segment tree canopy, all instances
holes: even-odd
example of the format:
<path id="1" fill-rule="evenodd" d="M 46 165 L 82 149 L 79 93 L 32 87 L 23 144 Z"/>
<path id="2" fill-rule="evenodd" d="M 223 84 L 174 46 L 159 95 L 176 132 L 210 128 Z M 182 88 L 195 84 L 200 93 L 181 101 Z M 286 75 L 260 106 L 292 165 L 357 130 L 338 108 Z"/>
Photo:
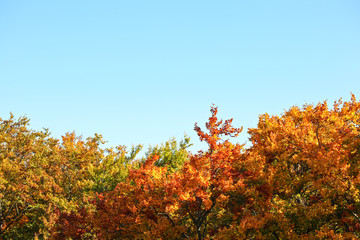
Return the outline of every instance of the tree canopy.
<path id="1" fill-rule="evenodd" d="M 226 139 L 240 135 L 243 129 L 232 126 L 232 119 L 222 120 L 218 118 L 218 107 L 210 107 L 211 115 L 203 130 L 196 123 L 194 129 L 201 140 L 207 143 L 208 149 L 192 153 L 187 150 L 191 143 L 186 135 L 182 141 L 171 139 L 167 142 L 148 149 L 143 159 L 137 156 L 142 146 L 134 146 L 129 150 L 124 146 L 104 148 L 101 135 L 83 139 L 74 133 L 67 133 L 60 139 L 52 138 L 48 130 L 38 131 L 29 129 L 29 119 L 23 116 L 16 120 L 12 114 L 8 120 L 0 119 L 0 239 L 220 239 L 358 239 L 360 234 L 360 103 L 353 94 L 350 101 L 337 100 L 331 108 L 326 101 L 314 105 L 294 106 L 279 116 L 260 115 L 257 127 L 248 129 L 252 145 L 247 148 L 242 144 Z"/>

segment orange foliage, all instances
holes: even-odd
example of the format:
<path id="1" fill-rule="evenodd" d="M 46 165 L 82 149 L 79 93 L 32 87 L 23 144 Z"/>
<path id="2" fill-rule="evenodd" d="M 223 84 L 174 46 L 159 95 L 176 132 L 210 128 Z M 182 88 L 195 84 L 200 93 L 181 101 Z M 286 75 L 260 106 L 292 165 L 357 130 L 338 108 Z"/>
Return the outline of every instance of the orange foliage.
<path id="1" fill-rule="evenodd" d="M 84 141 L 72 134 L 67 134 L 61 143 L 48 137 L 47 133 L 37 133 L 25 130 L 26 120 L 17 124 L 12 120 L 2 122 L 0 140 L 1 153 L 0 178 L 1 213 L 0 220 L 0 238 L 13 238 L 33 226 L 31 234 L 20 236 L 59 239 L 276 239 L 360 239 L 360 104 L 353 95 L 349 102 L 336 101 L 333 108 L 329 108 L 327 102 L 291 108 L 280 116 L 260 115 L 257 128 L 248 129 L 252 146 L 245 150 L 243 145 L 231 143 L 223 137 L 236 137 L 243 129 L 232 127 L 232 119 L 224 121 L 217 119 L 217 107 L 211 107 L 211 116 L 206 124 L 207 133 L 195 124 L 195 129 L 200 139 L 208 144 L 208 149 L 186 157 L 186 150 L 164 147 L 157 152 L 173 154 L 160 164 L 156 151 L 143 161 L 133 161 L 133 157 L 127 158 L 123 147 L 118 152 L 111 150 L 105 151 L 99 147 L 101 140 L 100 136 Z"/>

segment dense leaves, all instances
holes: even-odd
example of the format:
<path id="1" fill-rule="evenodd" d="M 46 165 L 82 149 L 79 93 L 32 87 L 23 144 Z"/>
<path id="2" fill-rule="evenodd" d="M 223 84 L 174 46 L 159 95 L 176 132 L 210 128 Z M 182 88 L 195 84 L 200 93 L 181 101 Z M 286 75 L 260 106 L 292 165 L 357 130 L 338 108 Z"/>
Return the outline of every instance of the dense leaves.
<path id="1" fill-rule="evenodd" d="M 302 108 L 294 107 L 284 113 L 281 117 L 275 116 L 271 117 L 266 114 L 260 117 L 258 128 L 249 130 L 253 146 L 250 150 L 263 158 L 265 162 L 264 166 L 271 172 L 271 184 L 273 188 L 272 212 L 276 225 L 281 225 L 281 221 L 286 221 L 293 238 L 319 238 L 323 235 L 323 239 L 334 238 L 353 238 L 359 236 L 359 186 L 360 114 L 360 104 L 352 95 L 352 101 L 343 103 L 340 101 L 336 102 L 333 109 L 329 109 L 326 102 L 313 106 L 308 104 Z"/>
<path id="2" fill-rule="evenodd" d="M 47 130 L 35 131 L 28 128 L 28 119 L 23 117 L 16 120 L 13 116 L 0 122 L 0 239 L 222 239 L 360 239 L 360 104 L 353 95 L 349 102 L 336 101 L 331 108 L 326 102 L 300 107 L 292 107 L 279 116 L 260 115 L 257 127 L 248 130 L 252 144 L 248 149 L 227 139 L 238 136 L 243 129 L 232 127 L 232 119 L 223 121 L 217 118 L 217 107 L 211 107 L 211 115 L 204 131 L 195 123 L 195 129 L 201 141 L 206 141 L 208 150 L 191 153 L 186 149 L 191 145 L 188 136 L 178 143 L 174 138 L 165 143 L 148 149 L 144 158 L 137 158 L 141 145 L 135 146 L 128 151 L 126 147 L 102 148 L 103 140 L 99 134 L 85 140 L 73 133 L 67 133 L 59 140 L 52 138 Z"/>
<path id="3" fill-rule="evenodd" d="M 45 131 L 38 132 L 27 129 L 28 119 L 20 118 L 17 122 L 12 115 L 9 120 L 3 120 L 0 124 L 0 236 L 5 239 L 22 239 L 31 238 L 38 234 L 42 234 L 46 224 L 45 220 L 49 213 L 48 208 L 52 203 L 52 196 L 59 194 L 52 176 L 56 162 L 56 154 L 52 150 L 57 145 L 57 141 L 49 137 L 49 133 Z"/>

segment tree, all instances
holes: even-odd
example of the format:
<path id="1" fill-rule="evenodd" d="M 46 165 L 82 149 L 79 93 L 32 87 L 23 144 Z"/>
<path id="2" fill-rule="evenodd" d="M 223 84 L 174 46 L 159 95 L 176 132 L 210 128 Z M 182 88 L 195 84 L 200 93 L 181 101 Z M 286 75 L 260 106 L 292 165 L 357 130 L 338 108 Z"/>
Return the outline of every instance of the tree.
<path id="1" fill-rule="evenodd" d="M 165 193 L 167 168 L 155 166 L 154 163 L 159 159 L 156 155 L 146 161 L 139 169 L 130 169 L 127 181 L 121 183 L 112 191 L 98 194 L 96 201 L 96 212 L 92 218 L 92 222 L 99 230 L 97 236 L 101 239 L 150 239 L 154 238 L 171 239 L 172 234 L 176 234 L 179 229 L 172 227 L 166 215 L 166 208 L 170 202 L 174 200 Z"/>
<path id="2" fill-rule="evenodd" d="M 9 120 L 1 120 L 0 125 L 0 239 L 28 239 L 33 238 L 38 234 L 40 238 L 46 229 L 46 220 L 49 215 L 49 206 L 51 206 L 51 198 L 56 192 L 56 185 L 52 173 L 52 161 L 54 154 L 53 150 L 57 144 L 57 140 L 50 138 L 48 130 L 42 131 L 34 131 L 28 129 L 28 125 L 29 119 L 22 117 L 16 120 L 12 114 Z"/>
<path id="3" fill-rule="evenodd" d="M 168 190 L 172 196 L 179 200 L 173 207 L 175 212 L 168 215 L 176 217 L 178 222 L 182 223 L 186 228 L 186 235 L 192 238 L 203 239 L 213 237 L 226 222 L 221 213 L 225 211 L 225 207 L 228 201 L 229 193 L 233 188 L 237 186 L 239 179 L 235 179 L 235 174 L 233 164 L 240 158 L 243 145 L 238 144 L 234 145 L 227 140 L 222 140 L 222 136 L 236 137 L 243 129 L 232 127 L 232 119 L 224 121 L 217 119 L 217 107 L 212 107 L 211 110 L 212 115 L 206 125 L 209 134 L 204 132 L 195 123 L 195 129 L 201 141 L 205 141 L 208 145 L 209 149 L 205 152 L 201 151 L 197 154 L 190 156 L 190 161 L 185 163 L 183 169 L 179 172 L 174 174 L 171 184 Z"/>
<path id="4" fill-rule="evenodd" d="M 210 133 L 204 133 L 196 124 L 195 128 L 201 140 L 205 140 L 209 146 L 209 150 L 205 152 L 200 151 L 197 155 L 189 155 L 189 161 L 185 161 L 182 168 L 175 171 L 168 171 L 168 165 L 162 166 L 158 155 L 150 154 L 147 160 L 137 169 L 130 170 L 127 180 L 121 183 L 112 191 L 98 195 L 97 210 L 92 219 L 99 230 L 98 237 L 102 239 L 173 239 L 190 238 L 203 239 L 215 236 L 219 229 L 224 226 L 222 222 L 223 218 L 218 213 L 225 210 L 229 192 L 236 187 L 239 180 L 234 178 L 235 174 L 232 164 L 239 158 L 243 145 L 234 145 L 227 140 L 222 141 L 220 136 L 237 136 L 242 130 L 231 126 L 232 120 L 218 121 L 216 116 L 218 108 L 211 108 L 212 115 L 206 125 Z"/>
<path id="5" fill-rule="evenodd" d="M 273 222 L 267 225 L 267 230 L 273 233 L 272 236 L 284 239 L 284 232 L 291 233 L 291 239 L 327 239 L 331 238 L 342 239 L 358 238 L 360 233 L 360 202 L 359 197 L 360 177 L 359 173 L 360 167 L 359 163 L 360 138 L 360 104 L 353 94 L 350 102 L 336 101 L 332 110 L 328 108 L 327 102 L 320 103 L 315 106 L 306 104 L 303 108 L 293 107 L 281 116 L 270 116 L 266 114 L 260 116 L 258 127 L 249 131 L 253 145 L 250 151 L 259 155 L 259 159 L 265 159 L 264 169 L 269 173 L 268 181 L 272 184 L 273 196 L 271 200 L 271 211 Z M 273 226 L 281 226 L 285 221 L 287 229 L 275 228 Z"/>
<path id="6" fill-rule="evenodd" d="M 113 191 L 117 185 L 124 181 L 128 176 L 129 170 L 134 167 L 132 163 L 138 153 L 141 149 L 141 145 L 133 147 L 129 155 L 124 146 L 119 146 L 115 148 L 101 149 L 98 144 L 102 142 L 101 136 L 98 135 L 94 138 L 88 138 L 86 143 L 79 138 L 75 138 L 75 134 L 69 134 L 64 137 L 63 150 L 58 154 L 64 157 L 62 164 L 63 173 L 59 173 L 62 177 L 57 181 L 60 181 L 63 191 L 61 207 L 57 211 L 59 216 L 56 221 L 55 225 L 51 228 L 51 234 L 53 239 L 63 239 L 67 238 L 76 239 L 91 239 L 95 238 L 98 229 L 93 220 L 96 205 L 103 194 Z"/>

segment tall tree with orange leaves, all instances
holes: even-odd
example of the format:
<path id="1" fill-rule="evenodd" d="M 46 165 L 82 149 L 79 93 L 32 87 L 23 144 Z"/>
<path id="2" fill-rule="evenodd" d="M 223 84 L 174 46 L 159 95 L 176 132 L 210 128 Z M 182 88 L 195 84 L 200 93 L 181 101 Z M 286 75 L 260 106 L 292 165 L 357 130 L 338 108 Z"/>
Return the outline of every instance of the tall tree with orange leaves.
<path id="1" fill-rule="evenodd" d="M 249 130 L 253 146 L 248 150 L 264 161 L 264 168 L 269 173 L 267 181 L 272 184 L 271 212 L 271 219 L 265 227 L 265 231 L 271 233 L 272 237 L 279 239 L 354 239 L 360 237 L 360 197 L 359 193 L 360 187 L 360 104 L 353 94 L 350 102 L 336 101 L 333 108 L 329 108 L 327 102 L 320 103 L 315 106 L 306 104 L 303 108 L 293 107 L 280 116 L 270 116 L 266 114 L 260 116 L 258 127 Z"/>
<path id="2" fill-rule="evenodd" d="M 227 224 L 226 219 L 223 218 L 226 205 L 228 204 L 229 192 L 236 188 L 241 179 L 236 177 L 234 163 L 240 158 L 243 145 L 233 144 L 227 140 L 222 140 L 222 136 L 236 137 L 242 130 L 242 128 L 234 128 L 232 125 L 232 119 L 226 120 L 218 120 L 217 115 L 218 111 L 216 107 L 212 107 L 211 110 L 212 115 L 206 125 L 208 133 L 204 132 L 195 123 L 195 129 L 201 141 L 205 141 L 208 145 L 208 151 L 201 151 L 197 154 L 190 156 L 190 161 L 185 164 L 181 172 L 175 173 L 172 179 L 172 184 L 169 191 L 178 201 L 174 207 L 174 215 L 178 217 L 178 221 L 183 222 L 186 229 L 186 234 L 192 238 L 195 238 L 200 240 L 215 236 L 222 227 Z"/>
<path id="3" fill-rule="evenodd" d="M 243 146 L 238 144 L 234 145 L 227 140 L 222 141 L 221 136 L 236 137 L 243 129 L 231 127 L 232 120 L 221 121 L 217 117 L 217 108 L 211 108 L 212 115 L 206 125 L 209 133 L 205 133 L 195 124 L 195 128 L 200 138 L 208 143 L 209 149 L 205 152 L 200 151 L 197 155 L 189 155 L 189 161 L 184 162 L 183 167 L 175 172 L 167 171 L 167 166 L 163 167 L 156 166 L 157 158 L 155 154 L 138 169 L 131 170 L 127 181 L 118 185 L 114 191 L 98 195 L 97 211 L 92 219 L 99 230 L 98 236 L 102 239 L 114 238 L 131 239 L 151 239 L 155 238 L 166 239 L 204 239 L 215 236 L 220 229 L 226 226 L 226 222 L 222 215 L 228 202 L 229 192 L 238 186 L 240 178 L 236 178 L 233 165 L 240 157 Z"/>

